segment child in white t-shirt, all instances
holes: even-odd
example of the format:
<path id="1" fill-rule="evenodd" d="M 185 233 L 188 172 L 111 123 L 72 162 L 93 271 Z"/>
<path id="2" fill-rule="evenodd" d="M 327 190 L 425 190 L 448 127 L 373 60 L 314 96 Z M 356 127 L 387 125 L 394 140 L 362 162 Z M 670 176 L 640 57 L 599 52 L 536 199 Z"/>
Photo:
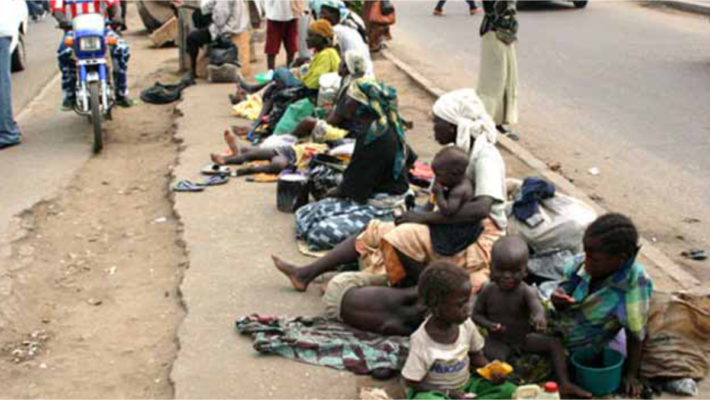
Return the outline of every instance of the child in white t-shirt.
<path id="1" fill-rule="evenodd" d="M 508 383 L 494 383 L 477 376 L 471 376 L 471 367 L 482 367 L 489 364 L 483 353 L 484 341 L 470 317 L 472 310 L 471 297 L 472 287 L 468 275 L 464 270 L 446 262 L 437 261 L 430 264 L 421 275 L 418 286 L 419 297 L 428 309 L 430 316 L 411 337 L 411 342 L 409 355 L 401 374 L 409 388 L 408 399 L 460 399 L 477 397 L 491 399 L 510 399 L 516 389 L 515 385 Z M 495 381 L 502 382 L 502 378 Z"/>

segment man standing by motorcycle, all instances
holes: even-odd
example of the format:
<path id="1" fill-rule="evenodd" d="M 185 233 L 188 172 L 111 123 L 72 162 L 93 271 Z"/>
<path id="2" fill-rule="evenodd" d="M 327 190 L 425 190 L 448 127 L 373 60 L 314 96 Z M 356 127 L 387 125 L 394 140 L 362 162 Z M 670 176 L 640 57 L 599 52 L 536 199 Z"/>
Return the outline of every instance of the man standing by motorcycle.
<path id="1" fill-rule="evenodd" d="M 59 27 L 65 31 L 65 38 L 68 31 L 72 31 L 72 22 L 75 17 L 85 14 L 96 13 L 110 19 L 113 29 L 122 25 L 121 9 L 120 0 L 51 0 L 51 12 L 59 24 Z M 113 63 L 113 75 L 116 94 L 116 104 L 122 107 L 129 107 L 134 105 L 128 96 L 127 74 L 128 62 L 130 58 L 130 50 L 127 44 L 122 38 L 118 37 L 117 45 L 111 47 L 111 56 Z M 75 93 L 77 81 L 76 65 L 73 55 L 72 49 L 66 46 L 63 37 L 58 50 L 58 61 L 62 79 L 62 89 L 64 96 L 62 104 L 62 110 L 69 111 L 73 109 L 76 101 Z M 119 36 L 114 30 L 107 34 Z"/>

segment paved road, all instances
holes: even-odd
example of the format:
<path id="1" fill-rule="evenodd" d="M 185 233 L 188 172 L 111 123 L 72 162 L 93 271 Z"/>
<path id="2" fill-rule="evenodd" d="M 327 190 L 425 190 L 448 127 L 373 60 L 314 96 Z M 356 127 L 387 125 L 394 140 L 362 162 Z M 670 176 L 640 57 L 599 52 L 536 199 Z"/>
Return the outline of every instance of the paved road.
<path id="1" fill-rule="evenodd" d="M 53 19 L 48 17 L 44 21 L 37 23 L 30 23 L 28 35 L 26 39 L 28 66 L 27 70 L 13 74 L 12 80 L 13 90 L 13 106 L 17 113 L 25 107 L 57 73 L 56 51 L 61 37 L 61 32 L 55 28 L 56 24 Z"/>
<path id="2" fill-rule="evenodd" d="M 90 157 L 89 125 L 73 113 L 61 113 L 58 109 L 61 99 L 59 84 L 51 86 L 42 96 L 38 97 L 42 90 L 57 75 L 56 51 L 60 38 L 60 32 L 54 29 L 54 23 L 50 18 L 40 23 L 31 24 L 27 40 L 28 60 L 28 70 L 12 75 L 14 109 L 23 135 L 23 144 L 0 152 L 0 163 L 3 167 L 4 173 L 0 175 L 0 186 L 3 194 L 0 198 L 0 248 L 7 235 L 13 233 L 11 226 L 12 217 L 31 207 L 38 202 L 54 195 L 59 188 L 64 188 L 74 173 Z"/>
<path id="3" fill-rule="evenodd" d="M 706 179 L 710 170 L 710 114 L 706 111 L 710 103 L 710 25 L 705 17 L 646 7 L 629 2 L 592 2 L 586 10 L 575 10 L 570 4 L 548 3 L 527 6 L 520 13 L 520 39 L 518 46 L 521 82 L 521 123 L 522 143 L 546 162 L 561 162 L 563 173 L 583 189 L 602 198 L 606 207 L 633 215 L 645 234 L 678 260 L 678 248 L 700 247 L 710 250 L 710 181 Z M 410 63 L 443 88 L 475 87 L 480 61 L 480 42 L 478 34 L 481 16 L 468 17 L 465 2 L 449 2 L 444 18 L 431 16 L 434 1 L 398 3 L 398 24 L 394 32 L 393 52 Z M 708 273 L 701 264 L 687 263 L 688 267 L 701 276 Z M 601 169 L 601 176 L 592 176 L 586 171 L 596 166 Z M 700 219 L 701 223 L 687 222 L 687 217 Z"/>

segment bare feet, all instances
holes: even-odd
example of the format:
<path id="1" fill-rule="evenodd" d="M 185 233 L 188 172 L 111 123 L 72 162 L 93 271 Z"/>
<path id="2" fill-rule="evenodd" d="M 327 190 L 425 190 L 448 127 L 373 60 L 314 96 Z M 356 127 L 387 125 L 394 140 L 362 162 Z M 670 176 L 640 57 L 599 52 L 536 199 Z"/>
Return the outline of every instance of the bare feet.
<path id="1" fill-rule="evenodd" d="M 250 131 L 251 130 L 247 127 L 232 126 L 231 129 L 233 134 L 234 134 L 239 137 L 244 137 L 248 135 Z"/>
<path id="2" fill-rule="evenodd" d="M 231 156 L 238 156 L 241 152 L 239 147 L 237 143 L 237 138 L 233 133 L 228 130 L 224 130 L 224 139 L 226 143 L 227 144 L 231 154 Z"/>
<path id="3" fill-rule="evenodd" d="M 214 164 L 221 165 L 225 165 L 225 157 L 222 155 L 214 153 L 213 152 L 210 156 L 211 159 Z"/>
<path id="4" fill-rule="evenodd" d="M 290 280 L 292 285 L 297 291 L 301 292 L 305 292 L 310 282 L 301 280 L 298 276 L 298 269 L 294 266 L 286 263 L 277 257 L 272 255 L 272 259 L 276 268 L 285 275 Z"/>
<path id="5" fill-rule="evenodd" d="M 588 392 L 576 385 L 570 382 L 565 383 L 561 383 L 560 386 L 559 391 L 562 398 L 569 398 L 590 399 L 592 398 L 592 394 Z"/>

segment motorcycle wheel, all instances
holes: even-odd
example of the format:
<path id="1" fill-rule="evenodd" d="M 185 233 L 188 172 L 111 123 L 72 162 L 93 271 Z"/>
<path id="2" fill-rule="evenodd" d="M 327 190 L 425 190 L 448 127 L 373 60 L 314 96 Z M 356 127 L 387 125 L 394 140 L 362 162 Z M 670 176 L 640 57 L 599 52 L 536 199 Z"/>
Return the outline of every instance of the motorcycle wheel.
<path id="1" fill-rule="evenodd" d="M 91 113 L 91 119 L 93 127 L 93 134 L 94 138 L 93 149 L 94 154 L 100 153 L 103 147 L 103 138 L 101 124 L 101 114 L 99 96 L 99 82 L 91 82 L 89 85 Z"/>

